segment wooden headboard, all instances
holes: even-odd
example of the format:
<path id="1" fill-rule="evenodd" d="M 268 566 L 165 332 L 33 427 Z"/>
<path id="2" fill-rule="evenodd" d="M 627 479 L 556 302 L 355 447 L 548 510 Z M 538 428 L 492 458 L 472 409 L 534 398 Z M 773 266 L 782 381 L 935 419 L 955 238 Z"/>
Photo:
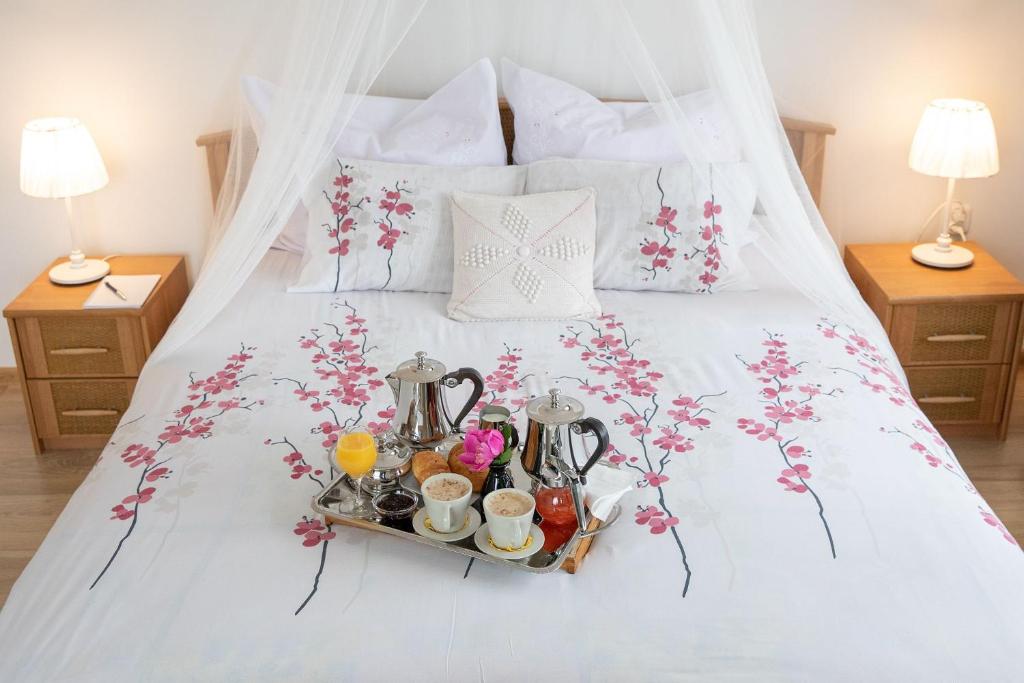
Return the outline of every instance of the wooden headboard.
<path id="1" fill-rule="evenodd" d="M 836 130 L 831 125 L 782 117 L 781 119 L 788 139 L 815 203 L 819 204 L 823 179 L 824 153 L 827 136 L 835 134 Z M 196 145 L 205 148 L 213 202 L 216 203 L 227 167 L 232 131 L 223 131 L 200 136 L 196 141 Z M 508 156 L 508 163 L 512 164 L 512 149 L 515 135 L 512 110 L 503 98 L 499 100 L 499 110 Z"/>

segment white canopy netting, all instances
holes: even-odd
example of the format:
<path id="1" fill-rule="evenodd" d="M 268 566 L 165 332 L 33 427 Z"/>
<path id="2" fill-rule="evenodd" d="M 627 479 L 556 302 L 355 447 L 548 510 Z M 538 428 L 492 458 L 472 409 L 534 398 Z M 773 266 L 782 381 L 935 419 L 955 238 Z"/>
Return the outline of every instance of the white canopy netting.
<path id="1" fill-rule="evenodd" d="M 518 1 L 486 0 L 305 0 L 284 10 L 293 23 L 290 46 L 257 39 L 245 70 L 275 83 L 278 88 L 260 129 L 259 148 L 241 94 L 226 178 L 219 197 L 208 253 L 192 294 L 153 356 L 164 358 L 207 326 L 240 289 L 281 232 L 317 169 L 327 160 L 363 98 L 376 81 L 408 80 L 439 83 L 455 74 L 442 74 L 432 55 L 443 49 L 446 64 L 468 65 L 482 57 L 506 58 L 537 71 L 567 80 L 602 98 L 647 98 L 668 132 L 664 144 L 676 146 L 698 173 L 712 173 L 717 159 L 707 136 L 679 98 L 686 93 L 707 89 L 718 97 L 743 161 L 751 165 L 757 184 L 756 249 L 820 310 L 880 334 L 877 322 L 853 287 L 789 146 L 761 60 L 753 9 L 747 0 L 655 0 L 640 3 L 621 0 Z M 729 175 L 715 175 L 716 190 L 728 192 Z"/>

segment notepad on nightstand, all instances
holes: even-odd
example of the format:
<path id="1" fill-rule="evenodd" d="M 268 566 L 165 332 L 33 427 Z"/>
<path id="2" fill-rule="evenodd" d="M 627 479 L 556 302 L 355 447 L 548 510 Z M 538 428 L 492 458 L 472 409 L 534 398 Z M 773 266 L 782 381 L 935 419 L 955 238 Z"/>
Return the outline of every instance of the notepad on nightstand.
<path id="1" fill-rule="evenodd" d="M 93 292 L 85 302 L 82 308 L 91 309 L 122 308 L 141 308 L 159 280 L 160 275 L 109 275 L 99 282 Z M 126 297 L 123 299 L 114 291 L 104 284 L 108 282 Z"/>

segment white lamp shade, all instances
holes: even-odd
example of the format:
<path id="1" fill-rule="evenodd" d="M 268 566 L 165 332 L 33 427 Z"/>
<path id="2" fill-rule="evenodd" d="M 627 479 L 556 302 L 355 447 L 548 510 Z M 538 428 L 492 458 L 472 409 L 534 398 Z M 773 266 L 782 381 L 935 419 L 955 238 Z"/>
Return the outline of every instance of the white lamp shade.
<path id="1" fill-rule="evenodd" d="M 914 170 L 927 175 L 949 178 L 976 178 L 994 175 L 999 169 L 998 151 L 992 116 L 983 102 L 960 99 L 939 99 L 931 102 L 925 109 L 913 140 L 909 157 L 909 165 Z"/>
<path id="2" fill-rule="evenodd" d="M 22 192 L 33 197 L 50 198 L 72 197 L 92 192 L 103 187 L 110 181 L 102 159 L 94 141 L 84 125 L 76 118 L 56 117 L 33 120 L 25 125 L 22 136 L 20 175 L 20 185 Z"/>

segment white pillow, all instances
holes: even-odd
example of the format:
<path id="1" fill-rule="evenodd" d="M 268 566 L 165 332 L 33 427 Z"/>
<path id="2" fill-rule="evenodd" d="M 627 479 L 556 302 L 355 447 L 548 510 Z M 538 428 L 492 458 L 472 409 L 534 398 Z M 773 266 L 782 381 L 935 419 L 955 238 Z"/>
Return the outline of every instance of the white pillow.
<path id="1" fill-rule="evenodd" d="M 364 96 L 334 148 L 338 157 L 442 166 L 504 166 L 508 160 L 497 104 L 496 74 L 489 59 L 481 59 L 447 83 L 425 100 Z M 277 92 L 275 84 L 253 76 L 242 78 L 243 90 L 248 101 L 253 128 L 258 140 Z M 305 207 L 300 205 L 275 243 L 276 247 L 298 252 L 303 250 L 306 225 Z"/>
<path id="2" fill-rule="evenodd" d="M 525 186 L 526 167 L 445 167 L 397 164 L 384 162 L 334 159 L 323 165 L 302 199 L 309 209 L 305 248 L 300 276 L 287 290 L 291 292 L 329 292 L 351 290 L 382 289 L 398 291 L 452 292 L 452 229 L 448 195 L 455 189 L 466 189 L 503 195 L 521 194 Z"/>
<path id="3" fill-rule="evenodd" d="M 690 163 L 658 165 L 573 159 L 559 159 L 532 163 L 529 167 L 526 192 L 549 192 L 588 185 L 597 190 L 597 228 L 594 287 L 606 289 L 677 291 L 699 293 L 755 289 L 754 283 L 738 254 L 741 247 L 753 241 L 749 226 L 754 208 L 756 185 L 747 163 L 709 165 L 710 176 L 696 172 Z"/>
<path id="4" fill-rule="evenodd" d="M 452 295 L 447 308 L 450 317 L 459 321 L 576 319 L 598 317 L 602 311 L 593 291 L 593 266 L 595 235 L 595 190 L 589 187 L 570 191 L 507 197 L 455 192 L 451 195 L 455 268 Z"/>
<path id="5" fill-rule="evenodd" d="M 663 163 L 684 161 L 688 156 L 675 145 L 671 127 L 663 123 L 652 106 L 648 102 L 604 103 L 583 90 L 563 81 L 519 66 L 506 59 L 502 59 L 502 85 L 505 96 L 514 113 L 515 129 L 513 160 L 518 164 L 556 157 Z M 711 90 L 704 90 L 676 98 L 679 105 L 704 136 L 713 161 L 741 161 L 740 145 L 731 133 L 723 106 Z"/>

